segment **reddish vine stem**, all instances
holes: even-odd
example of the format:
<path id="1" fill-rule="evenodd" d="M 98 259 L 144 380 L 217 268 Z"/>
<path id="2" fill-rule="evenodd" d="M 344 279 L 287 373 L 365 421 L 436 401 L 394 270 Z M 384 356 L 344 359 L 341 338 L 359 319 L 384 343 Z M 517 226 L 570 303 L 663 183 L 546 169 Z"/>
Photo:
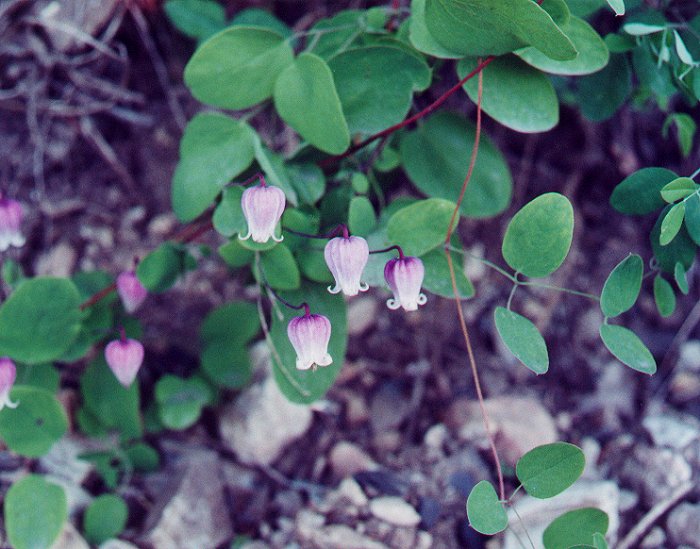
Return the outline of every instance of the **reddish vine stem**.
<path id="1" fill-rule="evenodd" d="M 489 56 L 479 63 L 475 69 L 474 69 L 451 88 L 444 93 L 432 103 L 422 110 L 401 122 L 368 137 L 364 140 L 352 146 L 346 151 L 339 155 L 328 157 L 319 163 L 320 168 L 327 167 L 337 162 L 354 154 L 354 153 L 375 141 L 391 134 L 430 114 L 444 103 L 449 97 L 460 89 L 469 80 L 479 73 L 495 59 L 495 56 Z"/>
<path id="2" fill-rule="evenodd" d="M 213 224 L 209 218 L 201 223 L 189 225 L 185 227 L 171 239 L 175 242 L 178 242 L 183 244 L 191 242 L 195 240 L 213 228 Z M 79 310 L 83 311 L 96 304 L 116 290 L 116 283 L 113 283 L 91 296 L 79 306 Z"/>
<path id="3" fill-rule="evenodd" d="M 450 250 L 450 239 L 457 225 L 458 213 L 475 166 L 480 142 L 482 106 L 483 74 L 479 72 L 475 139 L 466 176 L 462 184 L 461 190 L 449 223 L 444 244 L 444 249 L 448 263 L 452 288 L 460 326 L 467 350 L 468 358 L 486 433 L 496 469 L 498 480 L 500 499 L 505 501 L 505 492 L 503 474 L 494 438 L 491 432 L 489 415 L 486 409 L 477 366 L 467 326 L 460 301 L 455 272 Z M 481 62 L 479 66 L 486 66 Z"/>

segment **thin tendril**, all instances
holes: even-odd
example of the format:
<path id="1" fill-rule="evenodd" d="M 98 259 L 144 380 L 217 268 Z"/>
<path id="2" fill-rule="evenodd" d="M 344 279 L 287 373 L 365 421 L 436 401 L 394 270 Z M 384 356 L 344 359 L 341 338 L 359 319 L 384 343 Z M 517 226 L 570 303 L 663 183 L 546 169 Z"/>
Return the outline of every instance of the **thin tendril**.
<path id="1" fill-rule="evenodd" d="M 403 251 L 401 247 L 397 245 L 393 245 L 391 246 L 383 249 L 375 250 L 371 250 L 370 249 L 369 254 L 376 254 L 388 252 L 394 250 L 398 251 L 399 255 L 399 259 L 403 259 L 405 257 Z"/>
<path id="2" fill-rule="evenodd" d="M 516 509 L 515 506 L 511 506 L 511 508 L 516 516 L 529 542 L 532 548 L 532 549 L 536 549 L 535 545 L 528 532 L 522 519 Z"/>

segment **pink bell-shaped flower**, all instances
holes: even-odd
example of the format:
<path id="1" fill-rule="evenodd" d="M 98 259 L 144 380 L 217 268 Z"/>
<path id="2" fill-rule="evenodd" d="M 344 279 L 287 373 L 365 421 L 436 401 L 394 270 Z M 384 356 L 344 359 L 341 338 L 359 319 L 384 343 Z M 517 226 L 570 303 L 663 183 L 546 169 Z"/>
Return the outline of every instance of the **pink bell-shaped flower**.
<path id="1" fill-rule="evenodd" d="M 24 245 L 25 239 L 21 232 L 21 224 L 23 216 L 23 212 L 21 204 L 15 200 L 3 197 L 0 193 L 0 252 L 7 250 L 11 246 L 20 247 Z"/>
<path id="2" fill-rule="evenodd" d="M 138 341 L 133 339 L 127 338 L 122 329 L 122 335 L 120 339 L 112 341 L 105 346 L 105 360 L 117 379 L 124 387 L 128 388 L 133 382 L 143 362 L 144 356 L 144 349 L 142 344 Z"/>
<path id="3" fill-rule="evenodd" d="M 293 318 L 288 325 L 288 336 L 297 354 L 296 367 L 300 370 L 307 370 L 314 365 L 327 366 L 332 363 L 332 358 L 327 350 L 328 345 L 331 334 L 331 325 L 329 319 L 323 315 L 311 314 L 307 311 L 306 315 Z"/>
<path id="4" fill-rule="evenodd" d="M 420 292 L 424 276 L 424 266 L 422 261 L 416 257 L 406 257 L 402 255 L 401 257 L 389 260 L 385 266 L 384 273 L 385 280 L 394 294 L 394 298 L 387 301 L 388 308 L 394 310 L 400 307 L 407 311 L 417 310 L 418 306 L 426 303 L 427 298 L 424 294 Z"/>
<path id="5" fill-rule="evenodd" d="M 132 314 L 137 310 L 146 298 L 148 294 L 147 290 L 140 282 L 134 271 L 126 271 L 119 274 L 116 281 L 117 292 L 127 313 Z"/>
<path id="6" fill-rule="evenodd" d="M 18 402 L 12 402 L 9 395 L 16 378 L 16 367 L 13 361 L 7 357 L 2 357 L 0 360 L 0 410 L 6 406 L 9 408 L 15 408 L 18 406 Z"/>
<path id="7" fill-rule="evenodd" d="M 243 193 L 241 201 L 242 210 L 248 225 L 248 233 L 244 236 L 238 236 L 242 241 L 252 237 L 253 242 L 265 243 L 271 238 L 277 242 L 282 241 L 282 237 L 276 239 L 274 232 L 285 208 L 286 201 L 284 193 L 280 188 L 268 185 L 264 181 L 260 184 L 246 189 Z"/>
<path id="8" fill-rule="evenodd" d="M 324 255 L 327 266 L 335 278 L 335 287 L 328 286 L 329 293 L 335 294 L 341 291 L 348 296 L 355 296 L 361 291 L 367 291 L 370 287 L 360 280 L 364 269 L 369 259 L 369 249 L 367 241 L 363 237 L 350 236 L 348 237 L 337 237 L 330 240 L 325 246 Z"/>

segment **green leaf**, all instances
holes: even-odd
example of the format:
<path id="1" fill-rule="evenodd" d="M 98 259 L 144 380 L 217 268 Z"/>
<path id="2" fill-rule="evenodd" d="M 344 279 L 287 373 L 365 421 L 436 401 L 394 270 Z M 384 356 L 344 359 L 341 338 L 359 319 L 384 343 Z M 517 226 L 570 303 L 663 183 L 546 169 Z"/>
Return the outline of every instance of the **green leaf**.
<path id="1" fill-rule="evenodd" d="M 604 315 L 608 317 L 615 317 L 631 309 L 638 297 L 641 287 L 644 268 L 642 258 L 635 254 L 631 254 L 615 267 L 606 280 L 601 295 L 600 305 Z"/>
<path id="2" fill-rule="evenodd" d="M 401 247 L 406 255 L 415 256 L 420 256 L 435 248 L 444 242 L 451 217 L 456 205 L 447 200 L 436 198 L 422 200 L 398 211 L 390 217 L 387 228 L 389 239 L 397 245 Z"/>
<path id="3" fill-rule="evenodd" d="M 571 444 L 562 442 L 557 442 L 536 447 L 522 456 L 516 465 L 516 475 L 526 491 L 535 498 L 544 499 L 554 497 L 572 485 L 582 474 L 585 464 L 585 458 L 583 452 L 577 447 Z"/>
<path id="4" fill-rule="evenodd" d="M 487 480 L 483 480 L 474 486 L 469 495 L 467 501 L 467 514 L 471 527 L 478 532 L 485 535 L 493 535 L 506 529 L 508 525 L 508 516 L 503 506 L 499 500 L 495 489 L 491 483 Z"/>
<path id="5" fill-rule="evenodd" d="M 496 2 L 489 0 L 426 0 L 425 19 L 429 31 L 439 44 L 448 49 L 469 56 L 498 55 L 511 52 L 523 46 L 532 45 L 549 57 L 560 60 L 572 59 L 578 54 L 574 46 L 545 10 L 530 0 L 503 0 Z"/>
<path id="6" fill-rule="evenodd" d="M 628 61 L 624 54 L 615 54 L 610 56 L 608 64 L 600 71 L 577 79 L 577 88 L 575 96 L 575 100 L 584 116 L 593 121 L 602 121 L 611 117 L 625 101 L 632 92 L 632 72 Z"/>
<path id="7" fill-rule="evenodd" d="M 155 397 L 158 404 L 158 414 L 161 421 L 167 428 L 178 430 L 186 429 L 192 425 L 199 419 L 202 408 L 210 402 L 213 396 L 210 388 L 205 382 L 195 376 L 187 379 L 167 374 L 158 380 L 155 387 Z"/>
<path id="8" fill-rule="evenodd" d="M 113 494 L 104 494 L 94 499 L 86 509 L 83 520 L 83 529 L 86 539 L 97 546 L 111 538 L 115 538 L 124 530 L 128 516 L 128 509 L 126 504 L 122 498 Z"/>
<path id="9" fill-rule="evenodd" d="M 293 187 L 301 202 L 306 204 L 313 205 L 324 195 L 326 188 L 326 181 L 324 173 L 316 164 L 308 163 L 287 163 L 286 169 Z"/>
<path id="10" fill-rule="evenodd" d="M 273 288 L 279 290 L 291 290 L 299 288 L 300 282 L 300 274 L 298 266 L 293 255 L 287 246 L 283 244 L 279 244 L 270 250 L 260 254 L 260 265 L 265 281 Z"/>
<path id="11" fill-rule="evenodd" d="M 80 388 L 83 405 L 82 411 L 88 413 L 97 424 L 93 425 L 106 433 L 114 430 L 120 433 L 122 439 L 126 440 L 138 438 L 142 435 L 143 429 L 139 406 L 140 399 L 139 384 L 134 382 L 128 389 L 120 384 L 107 365 L 102 355 L 99 355 L 88 367 L 80 378 Z M 84 428 L 82 421 L 80 426 Z"/>
<path id="12" fill-rule="evenodd" d="M 635 370 L 651 375 L 655 373 L 657 368 L 654 358 L 644 344 L 635 333 L 628 329 L 621 326 L 603 324 L 600 328 L 600 335 L 603 342 L 608 349 L 619 361 Z"/>
<path id="13" fill-rule="evenodd" d="M 444 111 L 434 115 L 414 131 L 404 134 L 400 143 L 402 162 L 408 176 L 418 189 L 429 196 L 456 201 L 468 169 L 468 159 L 474 144 L 475 130 L 473 124 L 458 116 Z M 504 211 L 509 206 L 512 190 L 512 177 L 504 157 L 492 142 L 482 133 L 476 163 L 460 209 L 461 214 L 473 218 L 491 217 Z"/>
<path id="14" fill-rule="evenodd" d="M 275 84 L 274 91 L 274 100 L 275 106 L 282 119 L 294 129 L 305 139 L 320 150 L 332 154 L 339 154 L 346 150 L 350 143 L 350 136 L 332 73 L 329 67 L 321 57 L 310 53 L 303 53 L 281 73 Z"/>
<path id="15" fill-rule="evenodd" d="M 30 474 L 13 484 L 8 491 L 5 497 L 4 508 L 4 519 L 8 540 L 14 549 L 41 549 L 51 547 L 59 535 L 68 517 L 68 510 L 67 499 L 63 488 L 53 483 L 47 481 L 39 475 Z"/>
<path id="16" fill-rule="evenodd" d="M 563 75 L 581 75 L 590 74 L 600 70 L 606 66 L 609 60 L 609 53 L 608 48 L 598 33 L 585 21 L 576 17 L 571 17 L 568 23 L 561 25 L 561 29 L 570 39 L 579 53 L 575 59 L 564 61 L 558 61 L 548 57 L 533 47 L 528 47 L 514 52 L 523 60 L 534 67 L 548 73 Z"/>
<path id="17" fill-rule="evenodd" d="M 604 535 L 599 532 L 597 532 L 593 534 L 593 543 L 594 549 L 608 549 L 608 545 L 605 539 Z"/>
<path id="18" fill-rule="evenodd" d="M 446 59 L 459 59 L 463 57 L 463 54 L 454 52 L 444 47 L 430 34 L 425 21 L 425 6 L 426 0 L 411 0 L 411 13 L 409 27 L 409 38 L 411 43 L 417 50 L 434 57 Z"/>
<path id="19" fill-rule="evenodd" d="M 431 72 L 424 59 L 401 48 L 383 45 L 378 45 L 348 50 L 332 58 L 329 62 L 348 125 L 350 133 L 372 134 L 402 121 L 410 110 L 413 92 L 425 90 L 429 86 L 431 79 Z"/>
<path id="20" fill-rule="evenodd" d="M 607 533 L 609 522 L 607 514 L 597 508 L 583 508 L 567 512 L 555 519 L 545 530 L 543 536 L 544 549 L 556 549 L 569 548 L 578 544 L 591 544 L 596 533 Z"/>
<path id="21" fill-rule="evenodd" d="M 298 205 L 298 198 L 290 180 L 289 174 L 287 171 L 284 159 L 279 155 L 271 151 L 263 145 L 260 139 L 256 135 L 255 146 L 255 157 L 262 170 L 265 174 L 268 183 L 270 183 L 281 188 L 285 194 L 287 201 L 294 206 Z"/>
<path id="22" fill-rule="evenodd" d="M 228 340 L 218 340 L 207 345 L 203 350 L 200 356 L 202 370 L 206 377 L 218 386 L 230 389 L 240 389 L 249 383 L 252 376 L 252 366 L 248 352 L 245 346 L 240 340 L 232 339 Z"/>
<path id="23" fill-rule="evenodd" d="M 299 316 L 300 312 L 284 307 L 280 307 L 281 319 L 274 314 L 271 329 L 272 360 L 275 379 L 282 392 L 290 401 L 303 404 L 311 403 L 322 397 L 334 382 L 344 362 L 347 342 L 347 331 L 346 308 L 342 295 L 331 295 L 327 290 L 327 284 L 321 285 L 304 282 L 299 290 L 283 293 L 281 297 L 294 304 L 308 302 L 312 313 L 325 315 L 330 320 L 332 328 L 328 351 L 334 361 L 331 365 L 313 370 L 296 370 L 296 355 L 287 335 L 287 326 L 292 317 Z"/>
<path id="24" fill-rule="evenodd" d="M 509 266 L 528 277 L 545 277 L 555 271 L 565 260 L 572 243 L 574 219 L 572 206 L 567 198 L 557 193 L 546 193 L 534 199 L 518 211 L 509 223 L 502 245 L 502 254 Z"/>
<path id="25" fill-rule="evenodd" d="M 364 196 L 356 196 L 351 199 L 348 216 L 348 225 L 349 229 L 352 234 L 365 237 L 373 231 L 377 223 L 376 215 L 373 207 L 369 199 Z"/>
<path id="26" fill-rule="evenodd" d="M 695 243 L 700 245 L 700 195 L 689 196 L 685 201 L 685 226 L 690 237 Z"/>
<path id="27" fill-rule="evenodd" d="M 185 68 L 184 75 L 185 83 L 196 98 L 206 104 L 236 110 L 252 106 L 270 97 L 276 80 L 282 71 L 294 61 L 292 47 L 281 35 L 266 29 L 247 27 L 231 27 L 211 37 L 197 49 Z"/>
<path id="28" fill-rule="evenodd" d="M 60 357 L 70 346 L 78 334 L 81 326 L 80 298 L 77 288 L 71 280 L 48 277 L 39 277 L 32 279 L 28 279 L 20 284 L 0 308 L 0 356 L 8 356 L 13 359 L 28 364 L 36 364 L 51 361 Z"/>
<path id="29" fill-rule="evenodd" d="M 510 55 L 497 58 L 483 70 L 483 84 L 482 107 L 485 112 L 502 124 L 516 131 L 527 133 L 543 132 L 553 128 L 559 121 L 559 106 L 556 94 L 550 80 L 540 71 L 533 68 L 515 56 Z M 457 69 L 460 79 L 464 77 L 476 67 L 476 61 L 471 58 L 466 58 L 459 62 Z M 478 78 L 471 78 L 463 86 L 472 101 L 478 102 Z"/>
<path id="30" fill-rule="evenodd" d="M 174 173 L 172 187 L 172 207 L 180 221 L 186 222 L 195 218 L 207 209 L 226 184 L 249 167 L 254 157 L 255 132 L 245 123 L 220 114 L 207 113 L 197 115 L 188 123 L 180 144 L 180 160 Z"/>
<path id="31" fill-rule="evenodd" d="M 62 405 L 52 393 L 44 389 L 35 387 L 18 385 L 10 392 L 10 397 L 13 402 L 19 403 L 16 408 L 5 407 L 0 412 L 0 437 L 11 450 L 26 457 L 38 457 L 47 453 L 55 442 L 61 438 L 67 429 L 68 423 L 66 415 Z"/>
<path id="32" fill-rule="evenodd" d="M 257 308 L 254 304 L 244 301 L 235 301 L 220 306 L 214 309 L 205 317 L 200 328 L 200 338 L 204 347 L 213 343 L 232 339 L 242 343 L 246 343 L 253 339 L 260 331 L 260 321 Z"/>
<path id="33" fill-rule="evenodd" d="M 171 22 L 184 34 L 192 38 L 203 40 L 225 28 L 226 19 L 224 7 L 217 2 L 210 0 L 168 0 L 164 5 L 164 9 Z"/>
<path id="34" fill-rule="evenodd" d="M 689 288 L 687 279 L 686 274 L 686 270 L 682 264 L 683 263 L 677 262 L 674 268 L 674 279 L 680 291 L 686 296 L 689 292 Z"/>
<path id="35" fill-rule="evenodd" d="M 608 5 L 611 7 L 617 16 L 625 15 L 625 7 L 624 0 L 607 0 Z"/>
<path id="36" fill-rule="evenodd" d="M 671 208 L 669 204 L 660 214 L 650 234 L 650 240 L 654 255 L 660 269 L 665 272 L 669 273 L 673 273 L 676 263 L 681 262 L 686 269 L 690 268 L 694 260 L 697 247 L 689 235 L 686 227 L 682 226 L 673 240 L 665 246 L 660 244 L 661 231 L 661 227 L 663 220 Z M 694 197 L 690 197 L 685 203 L 690 216 L 694 216 Z M 686 212 L 686 219 L 689 214 Z"/>
<path id="37" fill-rule="evenodd" d="M 231 26 L 259 27 L 273 31 L 287 38 L 292 37 L 293 31 L 288 26 L 273 15 L 268 11 L 256 8 L 249 8 L 239 11 L 231 22 Z"/>
<path id="38" fill-rule="evenodd" d="M 685 212 L 685 204 L 681 202 L 671 207 L 671 208 L 664 216 L 660 227 L 659 242 L 662 246 L 665 246 L 671 242 L 676 236 L 680 230 L 683 223 Z"/>
<path id="39" fill-rule="evenodd" d="M 498 306 L 494 312 L 495 325 L 501 339 L 506 346 L 516 358 L 537 375 L 543 374 L 548 371 L 549 363 L 548 350 L 545 342 L 537 327 L 527 318 L 514 312 Z"/>
<path id="40" fill-rule="evenodd" d="M 435 249 L 421 256 L 425 270 L 425 274 L 423 282 L 423 288 L 431 293 L 448 298 L 454 298 L 453 290 L 451 282 L 448 263 L 443 249 Z M 467 277 L 464 270 L 461 265 L 461 258 L 453 254 L 453 264 L 455 268 L 455 276 L 457 285 L 458 295 L 460 299 L 467 299 L 475 296 L 475 291 L 471 282 Z"/>
<path id="41" fill-rule="evenodd" d="M 20 363 L 16 363 L 16 385 L 27 385 L 45 389 L 54 394 L 58 391 L 60 380 L 60 374 L 57 368 L 51 363 L 32 365 L 27 365 Z"/>
<path id="42" fill-rule="evenodd" d="M 687 177 L 679 177 L 664 186 L 660 192 L 663 199 L 668 203 L 672 203 L 684 199 L 700 189 L 700 186 L 696 184 L 693 180 Z"/>
<path id="43" fill-rule="evenodd" d="M 665 318 L 672 315 L 676 306 L 676 296 L 670 283 L 664 279 L 661 275 L 657 275 L 654 280 L 653 291 L 654 289 L 654 297 L 657 308 L 661 316 Z"/>
<path id="44" fill-rule="evenodd" d="M 351 47 L 360 34 L 365 26 L 365 12 L 361 10 L 345 10 L 339 12 L 335 16 L 317 21 L 310 29 L 312 33 L 317 33 L 317 37 L 310 46 L 310 50 L 315 54 L 327 60 L 339 52 Z"/>
<path id="45" fill-rule="evenodd" d="M 164 292 L 171 288 L 175 283 L 183 270 L 183 255 L 181 250 L 170 242 L 165 242 L 149 254 L 138 264 L 136 272 L 138 278 L 143 285 L 151 292 Z"/>
<path id="46" fill-rule="evenodd" d="M 226 237 L 231 237 L 236 234 L 241 234 L 245 235 L 247 227 L 241 204 L 241 200 L 244 188 L 237 185 L 224 189 L 221 200 L 214 212 L 212 220 L 215 230 Z"/>
<path id="47" fill-rule="evenodd" d="M 359 194 L 365 194 L 368 192 L 370 183 L 366 175 L 360 172 L 356 172 L 352 174 L 351 181 L 351 185 L 354 191 Z"/>
<path id="48" fill-rule="evenodd" d="M 675 124 L 677 132 L 677 139 L 682 154 L 684 158 L 687 158 L 692 150 L 693 139 L 697 128 L 697 125 L 694 119 L 685 113 L 675 113 L 668 116 L 663 126 L 663 134 L 666 138 L 667 129 L 670 124 Z"/>
<path id="49" fill-rule="evenodd" d="M 643 23 L 628 23 L 623 26 L 623 30 L 629 34 L 635 36 L 643 36 L 660 32 L 664 31 L 667 27 L 664 25 L 659 25 Z"/>
<path id="50" fill-rule="evenodd" d="M 664 201 L 661 196 L 661 190 L 669 183 L 679 177 L 673 172 L 663 168 L 644 168 L 633 173 L 616 186 L 610 198 L 611 206 L 621 213 L 629 215 L 644 215 L 664 207 Z"/>
<path id="51" fill-rule="evenodd" d="M 250 264 L 254 257 L 254 252 L 251 250 L 243 246 L 238 238 L 235 238 L 219 247 L 217 251 L 221 257 L 230 267 L 237 268 Z"/>
<path id="52" fill-rule="evenodd" d="M 153 472 L 158 469 L 160 462 L 160 457 L 157 451 L 151 446 L 142 442 L 137 442 L 124 450 L 125 454 L 134 470 L 141 472 Z"/>

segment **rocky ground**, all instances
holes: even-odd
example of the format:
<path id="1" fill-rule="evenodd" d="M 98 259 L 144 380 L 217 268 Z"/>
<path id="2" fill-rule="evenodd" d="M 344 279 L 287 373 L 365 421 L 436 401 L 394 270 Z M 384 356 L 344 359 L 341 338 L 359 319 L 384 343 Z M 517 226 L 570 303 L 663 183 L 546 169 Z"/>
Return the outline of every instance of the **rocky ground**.
<path id="1" fill-rule="evenodd" d="M 266 346 L 255 345 L 256 381 L 183 433 L 171 432 L 149 441 L 159 449 L 164 467 L 157 473 L 134 476 L 122 492 L 131 507 L 125 539 L 102 547 L 214 548 L 249 539 L 243 547 L 358 548 L 517 548 L 518 520 L 504 537 L 486 541 L 467 526 L 465 500 L 474 482 L 494 476 L 452 302 L 434 298 L 417 314 L 390 318 L 379 291 L 350 302 L 350 342 L 347 363 L 328 397 L 309 408 L 288 404 L 271 381 Z M 82 24 L 117 56 L 91 55 L 73 44 L 63 44 L 49 25 L 32 22 L 49 3 L 12 0 L 0 6 L 0 67 L 16 93 L 0 94 L 0 186 L 25 204 L 28 244 L 14 256 L 30 273 L 63 275 L 96 267 L 116 274 L 178 229 L 169 208 L 169 186 L 182 125 L 198 108 L 181 83 L 181 72 L 193 45 L 173 30 L 159 11 L 128 11 L 121 2 L 103 3 L 104 19 Z M 583 477 L 572 489 L 549 501 L 518 497 L 516 507 L 533 540 L 552 518 L 573 507 L 596 506 L 609 513 L 611 547 L 700 547 L 700 420 L 700 354 L 697 270 L 690 271 L 691 291 L 671 317 L 661 321 L 654 307 L 650 281 L 645 282 L 640 304 L 622 320 L 641 335 L 659 361 L 660 370 L 651 380 L 618 364 L 603 347 L 596 332 L 602 317 L 596 303 L 572 296 L 539 291 L 517 293 L 515 306 L 537 322 L 549 344 L 552 365 L 548 374 L 536 379 L 502 347 L 493 328 L 492 309 L 506 300 L 509 289 L 496 274 L 471 261 L 465 266 L 478 292 L 465 306 L 497 441 L 513 489 L 512 467 L 520 454 L 537 445 L 562 439 L 582 446 L 589 462 Z M 695 166 L 681 161 L 674 147 L 659 136 L 663 114 L 626 110 L 611 122 L 593 125 L 564 108 L 560 127 L 551 134 L 524 137 L 486 122 L 486 129 L 507 155 L 516 183 L 511 214 L 533 195 L 555 189 L 571 198 L 577 215 L 573 252 L 550 282 L 597 293 L 609 272 L 630 250 L 650 258 L 647 236 L 654 220 L 625 218 L 606 206 L 610 191 L 625 175 L 643 166 L 660 165 L 688 174 Z M 165 371 L 187 372 L 196 362 L 196 327 L 211 307 L 249 293 L 243 282 L 212 257 L 168 294 L 152 297 L 142 314 L 147 351 Z M 74 526 L 96 490 L 94 471 L 76 456 L 95 444 L 73 432 L 35 466 L 2 451 L 0 473 L 3 491 L 31 465 L 67 487 Z M 472 252 L 500 262 L 500 239 L 509 215 L 490 220 L 464 222 L 463 235 Z M 72 525 L 56 546 L 67 549 L 88 547 Z M 77 398 L 75 372 L 65 370 L 63 398 L 68 404 Z M 302 12 L 301 3 L 279 2 L 286 14 Z M 464 98 L 454 98 L 451 107 L 465 110 Z"/>

